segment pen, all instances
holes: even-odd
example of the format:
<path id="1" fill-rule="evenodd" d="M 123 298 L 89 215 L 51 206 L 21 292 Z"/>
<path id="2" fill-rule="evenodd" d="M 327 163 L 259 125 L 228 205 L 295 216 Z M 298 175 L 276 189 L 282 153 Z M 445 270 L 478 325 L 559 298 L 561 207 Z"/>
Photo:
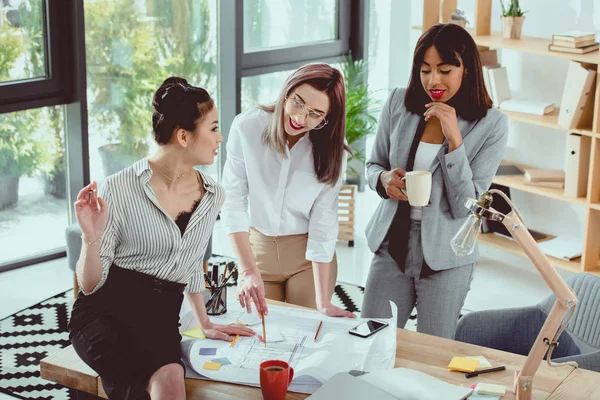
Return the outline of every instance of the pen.
<path id="1" fill-rule="evenodd" d="M 238 333 L 232 341 L 231 340 L 230 347 L 233 347 L 238 339 L 240 335 Z"/>
<path id="2" fill-rule="evenodd" d="M 323 324 L 323 321 L 321 321 L 319 325 L 314 338 L 314 340 L 315 344 L 317 341 L 318 336 L 321 328 Z"/>
<path id="3" fill-rule="evenodd" d="M 266 334 L 265 319 L 264 313 L 265 312 L 261 313 L 262 322 L 263 332 L 263 338 L 265 346 L 266 348 L 267 342 Z"/>
<path id="4" fill-rule="evenodd" d="M 501 366 L 499 367 L 498 367 L 482 370 L 471 372 L 465 373 L 465 377 L 468 378 L 476 377 L 477 376 L 481 374 L 492 372 L 501 371 L 505 370 L 506 368 L 505 366 Z"/>

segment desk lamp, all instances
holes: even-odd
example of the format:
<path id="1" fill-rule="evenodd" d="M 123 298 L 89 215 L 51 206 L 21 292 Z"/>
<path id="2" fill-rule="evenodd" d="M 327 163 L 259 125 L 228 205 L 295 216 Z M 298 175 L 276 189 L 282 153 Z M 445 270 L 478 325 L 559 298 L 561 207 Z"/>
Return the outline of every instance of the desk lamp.
<path id="1" fill-rule="evenodd" d="M 575 311 L 577 300 L 576 295 L 555 270 L 544 253 L 540 249 L 524 224 L 521 216 L 516 208 L 507 196 L 501 191 L 493 189 L 482 194 L 478 200 L 468 198 L 465 205 L 471 212 L 467 220 L 451 241 L 451 246 L 456 256 L 464 256 L 473 253 L 483 218 L 501 222 L 508 230 L 517 243 L 532 262 L 546 283 L 556 296 L 556 300 L 529 353 L 521 371 L 516 370 L 513 391 L 516 395 L 517 400 L 530 400 L 532 396 L 532 380 L 547 352 L 547 361 L 550 366 L 567 366 L 578 367 L 574 362 L 555 364 L 551 362 L 552 351 L 558 344 L 557 340 L 568 324 Z M 505 215 L 491 208 L 492 200 L 492 193 L 496 193 L 504 198 L 511 208 L 510 212 Z M 566 313 L 569 314 L 565 321 Z"/>

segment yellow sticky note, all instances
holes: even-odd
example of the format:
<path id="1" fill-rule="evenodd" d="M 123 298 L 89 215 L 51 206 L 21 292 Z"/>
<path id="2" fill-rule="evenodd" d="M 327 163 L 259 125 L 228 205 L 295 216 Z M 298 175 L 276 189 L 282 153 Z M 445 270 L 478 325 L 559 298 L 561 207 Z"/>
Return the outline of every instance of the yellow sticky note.
<path id="1" fill-rule="evenodd" d="M 184 337 L 185 336 L 196 338 L 205 339 L 206 337 L 203 331 L 200 327 L 196 327 L 183 332 Z"/>
<path id="2" fill-rule="evenodd" d="M 214 362 L 207 362 L 203 365 L 203 369 L 210 370 L 219 370 L 222 364 Z"/>
<path id="3" fill-rule="evenodd" d="M 470 372 L 474 372 L 479 364 L 479 361 L 463 357 L 453 357 L 449 365 L 448 364 L 448 369 L 451 371 Z"/>
<path id="4" fill-rule="evenodd" d="M 505 386 L 501 385 L 485 383 L 478 383 L 476 389 L 477 393 L 480 394 L 496 396 L 504 396 L 506 390 Z"/>
<path id="5" fill-rule="evenodd" d="M 469 356 L 464 358 L 470 358 L 471 359 L 480 361 L 477 367 L 477 370 L 479 370 L 493 367 L 491 363 L 483 356 Z"/>

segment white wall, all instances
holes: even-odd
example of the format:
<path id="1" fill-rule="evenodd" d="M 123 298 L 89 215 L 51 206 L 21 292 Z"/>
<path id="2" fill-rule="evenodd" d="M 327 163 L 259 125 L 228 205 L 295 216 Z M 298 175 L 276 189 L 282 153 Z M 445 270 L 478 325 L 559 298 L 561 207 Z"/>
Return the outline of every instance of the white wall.
<path id="1" fill-rule="evenodd" d="M 510 88 L 516 98 L 536 100 L 550 100 L 560 105 L 569 60 L 530 54 L 509 50 L 498 50 L 501 64 L 507 68 Z M 370 83 L 381 87 L 387 84 L 389 88 L 407 85 L 413 51 L 421 32 L 410 28 L 422 24 L 423 0 L 392 0 L 389 12 L 389 37 L 385 43 L 390 48 L 387 58 L 379 53 L 376 58 L 380 63 L 382 59 L 389 64 L 388 77 L 382 77 L 380 68 Z M 527 11 L 522 35 L 550 38 L 553 33 L 575 29 L 600 33 L 600 0 L 520 0 L 521 8 Z M 566 132 L 511 121 L 508 147 L 505 153 L 505 159 L 544 168 L 563 169 L 565 165 Z M 583 237 L 585 210 L 579 206 L 518 191 L 512 190 L 512 197 L 522 214 L 527 225 L 531 228 L 555 235 L 567 234 Z M 503 251 L 482 247 L 482 255 L 509 263 L 528 267 L 529 263 L 525 258 L 510 255 Z M 501 31 L 501 9 L 499 0 L 492 0 L 492 31 Z M 464 10 L 469 21 L 474 21 L 475 0 L 458 0 L 458 8 Z M 382 30 L 379 34 L 381 41 L 386 32 Z"/>

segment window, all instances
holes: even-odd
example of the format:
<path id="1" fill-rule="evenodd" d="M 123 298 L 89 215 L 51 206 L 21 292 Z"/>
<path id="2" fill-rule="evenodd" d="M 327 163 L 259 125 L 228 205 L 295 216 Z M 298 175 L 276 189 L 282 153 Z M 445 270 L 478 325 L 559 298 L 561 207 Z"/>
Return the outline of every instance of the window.
<path id="1" fill-rule="evenodd" d="M 2 250 L 0 254 L 0 264 L 59 248 L 64 246 L 64 230 L 68 222 L 67 188 L 65 173 L 65 135 L 63 109 L 62 105 L 10 113 L 0 114 L 0 240 Z"/>
<path id="2" fill-rule="evenodd" d="M 28 79 L 46 76 L 43 16 L 44 12 L 42 0 L 18 1 L 0 1 L 0 47 L 1 51 L 0 62 L 0 82 Z"/>
<path id="3" fill-rule="evenodd" d="M 338 38 L 338 29 L 337 0 L 290 0 L 286 1 L 274 0 L 244 0 L 244 51 L 248 52 L 264 50 L 274 48 L 289 47 L 304 44 L 334 40 Z"/>
<path id="4" fill-rule="evenodd" d="M 242 78 L 242 112 L 249 110 L 259 104 L 264 105 L 268 105 L 274 103 L 278 97 L 286 79 L 294 70 L 287 70 L 272 73 Z"/>
<path id="5" fill-rule="evenodd" d="M 152 96 L 163 80 L 170 76 L 179 76 L 187 79 L 190 84 L 203 87 L 211 94 L 217 103 L 216 0 L 150 0 L 143 2 L 132 0 L 89 0 L 85 3 L 85 17 L 88 90 L 90 178 L 97 181 L 126 167 L 143 157 L 152 155 L 157 147 L 153 139 L 151 118 L 152 114 Z M 217 177 L 217 161 L 213 166 L 201 168 L 206 172 Z"/>

